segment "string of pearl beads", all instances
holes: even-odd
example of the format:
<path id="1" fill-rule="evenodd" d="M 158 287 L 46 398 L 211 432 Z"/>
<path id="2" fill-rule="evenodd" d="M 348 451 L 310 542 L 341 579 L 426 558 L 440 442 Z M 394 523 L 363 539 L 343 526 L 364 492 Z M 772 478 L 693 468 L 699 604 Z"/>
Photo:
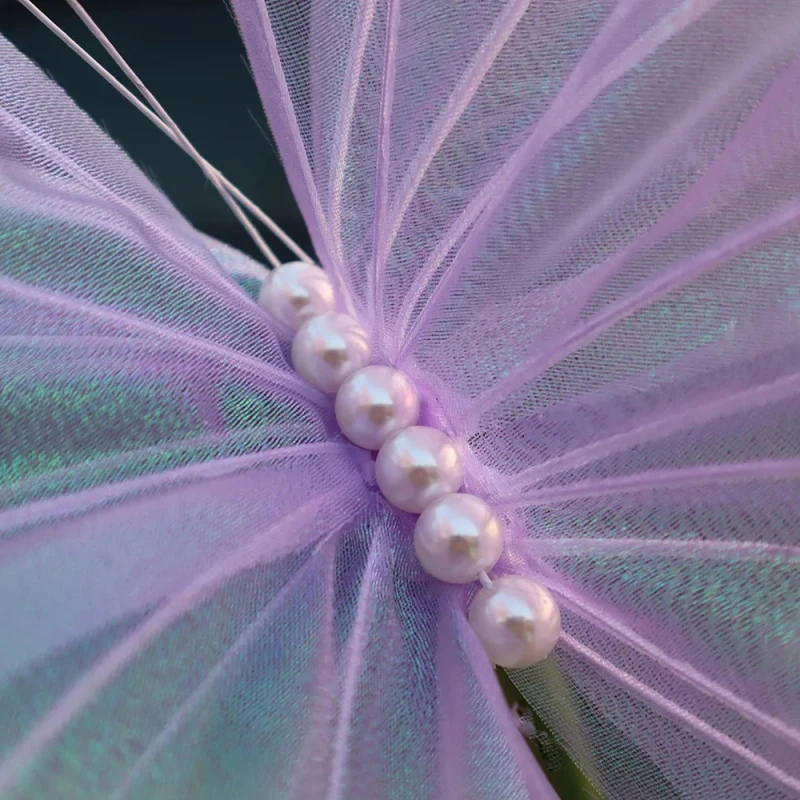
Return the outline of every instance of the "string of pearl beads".
<path id="1" fill-rule="evenodd" d="M 488 504 L 477 496 L 460 492 L 464 477 L 462 460 L 455 442 L 438 429 L 418 425 L 421 406 L 417 389 L 405 374 L 389 366 L 371 365 L 369 335 L 353 317 L 335 310 L 335 294 L 329 278 L 319 267 L 299 261 L 281 266 L 266 279 L 258 297 L 260 306 L 295 332 L 291 350 L 293 366 L 301 376 L 324 393 L 335 394 L 335 416 L 344 435 L 356 445 L 377 452 L 376 475 L 378 486 L 388 501 L 404 511 L 419 514 L 414 531 L 414 549 L 425 571 L 443 581 L 462 585 L 485 577 L 503 554 L 503 523 Z M 544 660 L 554 647 L 561 628 L 559 608 L 546 587 L 519 575 L 509 575 L 485 582 L 470 604 L 468 620 L 493 662 L 504 667 L 525 667 Z"/>

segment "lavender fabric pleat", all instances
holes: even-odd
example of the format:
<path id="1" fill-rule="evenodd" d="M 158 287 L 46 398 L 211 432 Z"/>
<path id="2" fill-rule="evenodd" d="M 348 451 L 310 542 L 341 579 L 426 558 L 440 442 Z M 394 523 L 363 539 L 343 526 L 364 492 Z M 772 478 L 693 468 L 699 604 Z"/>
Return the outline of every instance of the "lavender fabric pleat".
<path id="1" fill-rule="evenodd" d="M 800 796 L 800 61 L 800 9 L 794 0 L 460 0 L 232 0 L 254 73 L 285 167 L 318 254 L 345 306 L 369 329 L 376 360 L 405 370 L 421 388 L 424 420 L 454 436 L 466 457 L 466 489 L 490 501 L 506 522 L 506 549 L 497 571 L 525 574 L 547 585 L 560 605 L 565 632 L 550 659 L 510 677 L 603 797 L 612 800 L 780 800 Z M 298 377 L 287 361 L 289 341 L 242 287 L 259 276 L 251 261 L 195 232 L 106 135 L 10 43 L 0 43 L 0 798 L 283 799 L 552 799 L 556 796 L 512 718 L 493 670 L 464 616 L 473 587 L 447 586 L 424 574 L 410 545 L 413 517 L 394 511 L 375 489 L 370 460 L 342 439 L 330 401 Z"/>

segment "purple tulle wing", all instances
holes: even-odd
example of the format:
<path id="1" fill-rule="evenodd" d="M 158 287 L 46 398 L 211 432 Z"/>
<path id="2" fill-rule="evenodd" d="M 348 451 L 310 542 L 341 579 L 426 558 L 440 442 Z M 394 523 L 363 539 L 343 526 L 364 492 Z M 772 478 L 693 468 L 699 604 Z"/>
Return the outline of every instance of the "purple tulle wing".
<path id="1" fill-rule="evenodd" d="M 252 261 L 194 232 L 116 146 L 52 83 L 7 43 L 0 39 L 0 349 L 0 476 L 0 796 L 12 798 L 136 798 L 377 797 L 554 797 L 517 731 L 487 660 L 465 621 L 462 592 L 449 592 L 423 572 L 412 555 L 406 525 L 375 494 L 369 469 L 337 435 L 330 403 L 296 376 L 286 362 L 287 341 L 236 282 L 260 275 Z"/>
<path id="2" fill-rule="evenodd" d="M 422 388 L 425 417 L 458 438 L 466 456 L 467 488 L 491 500 L 509 522 L 501 569 L 529 574 L 551 587 L 563 611 L 564 636 L 551 660 L 511 677 L 605 798 L 788 798 L 800 795 L 798 689 L 800 290 L 800 11 L 792 0 L 498 2 L 233 0 L 283 162 L 320 257 L 348 307 L 370 328 L 377 358 L 405 369 Z M 338 437 L 330 403 L 296 376 L 287 363 L 287 341 L 229 274 L 252 276 L 252 263 L 195 233 L 117 147 L 9 44 L 0 44 L 0 609 L 0 786 L 7 797 L 353 797 L 550 798 L 553 793 L 511 720 L 490 665 L 465 622 L 465 593 L 427 579 L 410 552 L 410 520 L 389 510 L 374 490 L 370 466 Z"/>
<path id="3" fill-rule="evenodd" d="M 799 795 L 798 576 L 800 329 L 800 8 L 792 2 L 629 0 L 614 2 L 466 2 L 446 4 L 409 0 L 298 3 L 233 0 L 252 65 L 289 176 L 321 258 L 370 330 L 378 357 L 407 371 L 423 387 L 428 417 L 459 439 L 468 455 L 467 486 L 505 510 L 510 521 L 505 569 L 527 572 L 548 585 L 560 600 L 566 632 L 552 662 L 512 677 L 606 798 L 773 798 Z"/>

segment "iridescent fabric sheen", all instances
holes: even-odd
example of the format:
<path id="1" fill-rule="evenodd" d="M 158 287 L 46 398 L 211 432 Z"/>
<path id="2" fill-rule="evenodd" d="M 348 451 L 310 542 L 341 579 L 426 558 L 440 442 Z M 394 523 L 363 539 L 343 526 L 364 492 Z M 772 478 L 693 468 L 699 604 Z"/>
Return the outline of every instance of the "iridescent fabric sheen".
<path id="1" fill-rule="evenodd" d="M 775 800 L 800 796 L 800 543 L 800 8 L 795 0 L 268 0 L 232 0 L 258 88 L 320 261 L 333 279 L 341 300 L 369 330 L 377 360 L 407 371 L 421 389 L 424 421 L 453 435 L 466 455 L 466 489 L 488 500 L 507 522 L 506 550 L 497 571 L 527 574 L 549 587 L 560 604 L 565 634 L 548 661 L 511 677 L 605 799 L 614 800 Z M 554 798 L 554 794 L 507 707 L 491 665 L 465 619 L 471 587 L 446 586 L 423 573 L 410 544 L 413 517 L 394 511 L 376 491 L 372 461 L 342 439 L 328 399 L 300 379 L 287 362 L 288 339 L 256 305 L 253 263 L 194 231 L 119 149 L 36 67 L 4 41 L 0 43 L 0 755 L 0 796 L 16 800 L 286 798 Z"/>

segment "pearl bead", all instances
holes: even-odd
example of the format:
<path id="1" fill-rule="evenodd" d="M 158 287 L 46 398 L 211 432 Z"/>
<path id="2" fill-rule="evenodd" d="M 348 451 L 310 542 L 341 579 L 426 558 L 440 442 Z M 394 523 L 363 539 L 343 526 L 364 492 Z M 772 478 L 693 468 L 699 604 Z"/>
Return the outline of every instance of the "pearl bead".
<path id="1" fill-rule="evenodd" d="M 463 468 L 460 455 L 453 441 L 439 430 L 430 427 L 412 426 L 399 431 L 388 438 L 379 451 L 376 462 L 376 480 L 381 491 L 392 504 L 405 511 L 419 513 L 433 501 L 444 495 L 458 490 L 463 480 Z"/>
<path id="2" fill-rule="evenodd" d="M 510 575 L 494 580 L 491 587 L 481 589 L 476 595 L 469 608 L 469 621 L 493 663 L 506 668 L 519 668 L 533 665 L 545 659 L 553 649 L 561 631 L 560 612 L 557 603 L 546 588 L 532 580 L 520 576 Z"/>
<path id="3" fill-rule="evenodd" d="M 291 262 L 281 266 L 275 270 L 265 279 L 260 291 L 258 299 L 259 305 L 270 314 L 294 330 L 299 329 L 303 323 L 314 316 L 333 310 L 335 305 L 334 290 L 329 278 L 322 269 L 314 265 L 301 262 Z"/>
<path id="4" fill-rule="evenodd" d="M 501 522 L 490 506 L 478 497 L 467 494 L 448 494 L 431 503 L 422 513 L 416 524 L 414 532 L 414 545 L 417 556 L 425 570 L 437 578 L 450 583 L 468 583 L 477 579 L 480 572 L 491 569 L 497 562 L 503 550 L 503 531 Z"/>
<path id="5" fill-rule="evenodd" d="M 327 312 L 304 323 L 295 336 L 292 345 L 292 362 L 297 372 L 310 383 L 325 392 L 334 394 L 346 379 L 354 372 L 369 363 L 371 351 L 367 332 L 350 316 L 337 312 Z"/>
<path id="6" fill-rule="evenodd" d="M 354 443 L 366 449 L 378 450 L 388 437 L 399 430 L 417 424 L 420 408 L 417 391 L 409 379 L 402 373 L 390 367 L 372 365 L 356 371 L 341 386 L 335 399 L 335 415 L 342 432 Z"/>

